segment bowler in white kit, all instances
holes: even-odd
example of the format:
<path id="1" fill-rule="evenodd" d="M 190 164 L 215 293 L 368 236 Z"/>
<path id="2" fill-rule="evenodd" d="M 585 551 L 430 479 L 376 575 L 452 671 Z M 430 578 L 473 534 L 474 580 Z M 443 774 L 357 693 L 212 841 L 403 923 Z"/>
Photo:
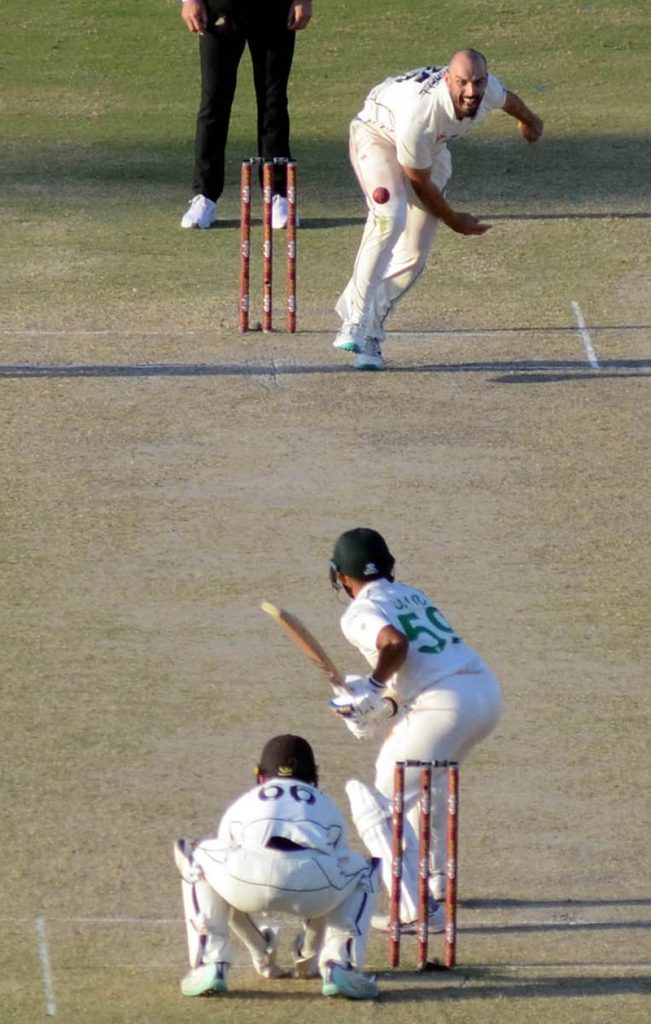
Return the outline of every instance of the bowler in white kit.
<path id="1" fill-rule="evenodd" d="M 426 66 L 385 80 L 371 90 L 360 113 L 351 122 L 349 140 L 350 159 L 367 203 L 368 215 L 351 277 L 335 308 L 344 323 L 333 342 L 336 349 L 357 353 L 354 366 L 361 370 L 382 370 L 385 364 L 381 351 L 386 317 L 423 271 L 440 222 L 462 235 L 481 235 L 491 227 L 471 215 L 452 208 L 443 193 L 453 171 L 448 143 L 468 133 L 496 108 L 515 118 L 525 141 L 535 143 L 543 133 L 543 121 L 514 93 L 488 71 L 486 58 L 473 48 L 456 52 L 446 66 Z"/>

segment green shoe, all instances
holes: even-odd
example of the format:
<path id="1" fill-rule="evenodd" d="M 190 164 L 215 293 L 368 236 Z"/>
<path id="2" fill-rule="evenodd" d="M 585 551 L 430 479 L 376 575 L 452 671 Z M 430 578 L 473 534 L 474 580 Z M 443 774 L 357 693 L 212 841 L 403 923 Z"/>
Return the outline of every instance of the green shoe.
<path id="1" fill-rule="evenodd" d="M 323 970 L 323 980 L 322 995 L 327 996 L 341 996 L 352 999 L 376 999 L 379 994 L 379 989 L 374 977 L 357 971 L 349 965 L 328 961 Z"/>
<path id="2" fill-rule="evenodd" d="M 210 995 L 227 991 L 227 973 L 229 965 L 223 962 L 204 964 L 190 971 L 181 981 L 181 991 L 184 996 L 193 996 Z"/>

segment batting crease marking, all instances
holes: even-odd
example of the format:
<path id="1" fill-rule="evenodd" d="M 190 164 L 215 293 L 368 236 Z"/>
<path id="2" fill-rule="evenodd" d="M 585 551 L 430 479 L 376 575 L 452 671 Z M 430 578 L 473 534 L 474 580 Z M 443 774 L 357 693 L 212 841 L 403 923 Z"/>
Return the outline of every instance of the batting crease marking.
<path id="1" fill-rule="evenodd" d="M 571 306 L 584 347 L 588 361 L 591 367 L 595 369 L 600 369 L 600 365 L 597 358 L 581 309 L 576 301 L 572 301 Z"/>
<path id="2" fill-rule="evenodd" d="M 45 925 L 45 919 L 39 916 L 35 920 L 35 925 L 37 937 L 39 958 L 41 966 L 45 996 L 46 1010 L 47 1015 L 52 1016 L 56 1016 L 57 1010 L 54 992 L 52 972 L 50 962 L 48 946 Z"/>

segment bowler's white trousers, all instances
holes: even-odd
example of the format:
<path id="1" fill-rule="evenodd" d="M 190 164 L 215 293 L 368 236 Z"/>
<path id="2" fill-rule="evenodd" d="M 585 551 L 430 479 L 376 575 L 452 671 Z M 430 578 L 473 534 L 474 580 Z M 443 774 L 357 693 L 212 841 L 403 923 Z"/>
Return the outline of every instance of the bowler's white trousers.
<path id="1" fill-rule="evenodd" d="M 381 747 L 376 763 L 375 788 L 388 800 L 392 800 L 395 762 L 405 760 L 441 760 L 463 762 L 474 747 L 493 731 L 499 720 L 502 709 L 501 689 L 497 680 L 481 660 L 477 659 L 455 674 L 448 677 L 425 691 L 409 704 Z M 433 873 L 444 871 L 446 855 L 446 769 L 436 769 L 433 773 L 432 798 L 431 869 Z M 405 772 L 405 817 L 411 825 L 413 837 L 418 834 L 419 770 L 413 767 Z"/>
<path id="2" fill-rule="evenodd" d="M 368 215 L 350 280 L 335 307 L 342 320 L 363 326 L 369 335 L 378 334 L 386 317 L 394 305 L 418 278 L 424 268 L 432 246 L 439 223 L 424 207 L 416 195 L 397 159 L 395 145 L 381 136 L 372 126 L 355 118 L 350 125 L 349 146 L 350 160 L 366 199 Z M 452 173 L 451 157 L 447 148 L 442 148 L 433 159 L 431 179 L 438 188 L 443 190 Z"/>
<path id="3" fill-rule="evenodd" d="M 182 890 L 187 932 L 190 964 L 194 968 L 201 963 L 232 962 L 229 926 L 252 952 L 259 943 L 259 932 L 248 915 L 260 912 L 278 912 L 298 915 L 304 925 L 307 941 L 303 943 L 303 956 L 318 955 L 320 967 L 329 959 L 362 967 L 377 887 L 376 865 L 355 852 L 347 850 L 338 855 L 309 850 L 246 849 L 240 846 L 228 846 L 216 839 L 204 839 L 193 848 L 189 869 L 183 873 Z"/>

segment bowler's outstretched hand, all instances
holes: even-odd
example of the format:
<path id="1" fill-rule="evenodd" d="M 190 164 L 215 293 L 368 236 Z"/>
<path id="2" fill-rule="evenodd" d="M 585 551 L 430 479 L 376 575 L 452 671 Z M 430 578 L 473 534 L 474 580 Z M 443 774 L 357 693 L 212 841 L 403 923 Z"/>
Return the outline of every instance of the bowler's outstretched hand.
<path id="1" fill-rule="evenodd" d="M 493 225 L 483 223 L 470 214 L 456 212 L 453 221 L 448 222 L 448 226 L 457 233 L 465 235 L 482 235 L 490 229 Z"/>
<path id="2" fill-rule="evenodd" d="M 530 144 L 537 142 L 542 137 L 543 131 L 543 120 L 533 113 L 528 121 L 518 121 L 518 128 L 524 139 Z"/>

